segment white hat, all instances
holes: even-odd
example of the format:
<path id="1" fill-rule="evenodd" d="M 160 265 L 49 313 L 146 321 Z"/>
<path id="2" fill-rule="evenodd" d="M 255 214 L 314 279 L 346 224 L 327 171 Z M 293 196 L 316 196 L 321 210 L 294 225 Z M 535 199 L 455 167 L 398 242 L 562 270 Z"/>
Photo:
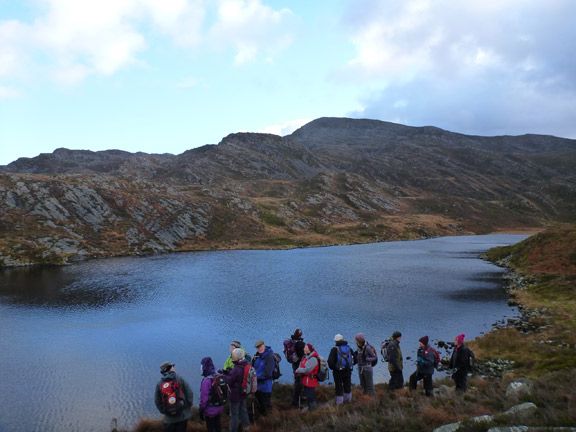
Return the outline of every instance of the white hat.
<path id="1" fill-rule="evenodd" d="M 340 334 L 336 334 L 334 338 L 335 343 L 336 342 L 341 341 L 343 340 L 343 336 Z"/>

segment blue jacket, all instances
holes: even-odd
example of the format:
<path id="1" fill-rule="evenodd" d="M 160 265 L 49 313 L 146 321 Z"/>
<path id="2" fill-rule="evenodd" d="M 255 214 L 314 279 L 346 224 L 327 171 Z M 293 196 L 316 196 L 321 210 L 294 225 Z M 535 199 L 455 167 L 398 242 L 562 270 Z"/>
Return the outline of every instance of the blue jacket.
<path id="1" fill-rule="evenodd" d="M 258 392 L 271 393 L 273 384 L 272 375 L 275 363 L 272 349 L 267 346 L 265 350 L 262 354 L 256 353 L 253 358 L 252 363 L 256 371 L 258 379 Z"/>

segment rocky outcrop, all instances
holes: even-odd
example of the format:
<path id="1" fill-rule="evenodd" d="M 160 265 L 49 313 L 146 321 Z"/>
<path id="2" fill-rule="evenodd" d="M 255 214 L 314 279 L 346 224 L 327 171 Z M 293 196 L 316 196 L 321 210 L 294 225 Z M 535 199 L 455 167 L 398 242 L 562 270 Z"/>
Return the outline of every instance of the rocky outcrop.
<path id="1" fill-rule="evenodd" d="M 288 137 L 247 133 L 230 134 L 219 143 L 190 150 L 180 155 L 133 153 L 115 150 L 96 152 L 61 149 L 33 158 L 22 158 L 0 169 L 0 266 L 66 262 L 87 257 L 215 248 L 301 246 L 421 238 L 443 235 L 489 232 L 497 228 L 538 226 L 548 221 L 569 218 L 576 214 L 576 141 L 544 136 L 503 137 L 472 137 L 432 128 L 414 128 L 380 121 L 327 118 L 311 122 Z"/>

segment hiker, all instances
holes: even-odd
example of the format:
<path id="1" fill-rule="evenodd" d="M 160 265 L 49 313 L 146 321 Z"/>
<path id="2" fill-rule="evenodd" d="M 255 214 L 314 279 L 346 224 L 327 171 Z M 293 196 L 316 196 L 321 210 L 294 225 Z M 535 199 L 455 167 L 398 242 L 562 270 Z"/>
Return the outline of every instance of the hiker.
<path id="1" fill-rule="evenodd" d="M 373 366 L 378 359 L 376 351 L 368 342 L 366 342 L 364 334 L 360 333 L 353 338 L 358 348 L 355 352 L 354 357 L 355 357 L 355 361 L 358 365 L 358 370 L 360 382 L 363 394 L 374 395 L 375 391 L 373 381 Z"/>
<path id="2" fill-rule="evenodd" d="M 403 361 L 402 352 L 400 346 L 400 342 L 402 338 L 402 333 L 396 330 L 392 335 L 388 349 L 388 353 L 389 359 L 388 368 L 390 375 L 390 380 L 388 386 L 388 391 L 393 391 L 397 389 L 402 389 L 404 384 L 403 371 Z"/>
<path id="3" fill-rule="evenodd" d="M 230 432 L 237 432 L 239 420 L 241 420 L 244 431 L 248 431 L 250 424 L 246 401 L 248 394 L 243 392 L 243 384 L 245 368 L 250 366 L 248 362 L 245 358 L 245 352 L 242 348 L 237 348 L 232 351 L 233 368 L 228 376 L 228 382 L 230 389 L 229 404 L 230 402 Z"/>
<path id="4" fill-rule="evenodd" d="M 315 391 L 318 384 L 317 376 L 320 365 L 318 355 L 314 346 L 310 343 L 306 343 L 304 349 L 304 356 L 299 366 L 296 370 L 295 373 L 301 376 L 302 385 L 307 403 L 307 407 L 303 408 L 302 412 L 315 409 L 316 405 L 315 396 Z"/>
<path id="5" fill-rule="evenodd" d="M 201 360 L 202 374 L 204 378 L 201 384 L 199 411 L 200 418 L 206 422 L 207 432 L 221 432 L 221 423 L 220 420 L 222 411 L 223 413 L 224 406 L 214 406 L 210 400 L 213 381 L 216 375 L 216 371 L 211 357 L 206 357 Z"/>
<path id="6" fill-rule="evenodd" d="M 191 416 L 190 408 L 193 403 L 193 393 L 187 381 L 181 376 L 176 374 L 173 363 L 165 362 L 160 365 L 160 370 L 162 377 L 156 386 L 155 393 L 155 404 L 157 408 L 164 416 L 164 432 L 186 432 L 188 420 Z"/>
<path id="7" fill-rule="evenodd" d="M 328 359 L 328 366 L 333 372 L 336 396 L 336 404 L 339 405 L 345 402 L 351 402 L 352 398 L 351 385 L 351 377 L 353 368 L 354 358 L 352 349 L 349 347 L 347 341 L 343 340 L 343 337 L 340 333 L 334 336 L 335 345 L 331 350 Z"/>
<path id="8" fill-rule="evenodd" d="M 255 395 L 259 411 L 262 415 L 266 415 L 272 408 L 271 397 L 273 383 L 272 374 L 275 362 L 273 352 L 269 346 L 266 346 L 263 340 L 258 340 L 254 346 L 258 349 L 252 360 L 252 364 L 257 373 L 258 381 L 258 387 Z"/>
<path id="9" fill-rule="evenodd" d="M 246 352 L 240 341 L 236 340 L 231 341 L 230 350 L 230 354 L 224 364 L 223 371 L 226 375 L 234 366 L 232 357 L 232 353 L 234 349 L 238 348 L 242 349 Z M 245 355 L 245 359 L 250 363 L 251 359 L 249 355 Z"/>
<path id="10" fill-rule="evenodd" d="M 463 392 L 467 392 L 467 375 L 470 370 L 471 366 L 470 356 L 473 355 L 468 347 L 464 345 L 465 334 L 461 334 L 456 336 L 454 341 L 455 347 L 450 360 L 450 368 L 454 370 L 452 378 L 455 382 L 457 391 Z"/>
<path id="11" fill-rule="evenodd" d="M 305 344 L 303 340 L 303 333 L 298 327 L 291 336 L 284 341 L 284 353 L 287 360 L 292 365 L 294 376 L 294 383 L 292 395 L 292 406 L 300 407 L 300 397 L 302 390 L 301 375 L 295 373 L 296 369 L 300 366 L 301 361 L 304 356 L 304 348 Z"/>
<path id="12" fill-rule="evenodd" d="M 409 381 L 410 389 L 414 391 L 417 387 L 418 381 L 423 380 L 425 392 L 426 396 L 433 397 L 433 389 L 432 378 L 435 368 L 436 361 L 435 360 L 436 357 L 434 349 L 429 344 L 429 340 L 428 336 L 424 336 L 419 339 L 419 348 L 417 352 L 417 370 L 410 376 Z"/>

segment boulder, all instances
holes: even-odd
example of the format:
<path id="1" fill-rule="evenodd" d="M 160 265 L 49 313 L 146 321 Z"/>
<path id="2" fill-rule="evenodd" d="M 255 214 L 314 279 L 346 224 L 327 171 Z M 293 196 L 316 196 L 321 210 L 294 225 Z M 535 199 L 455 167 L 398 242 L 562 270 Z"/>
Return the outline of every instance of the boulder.
<path id="1" fill-rule="evenodd" d="M 533 382 L 531 380 L 523 378 L 522 378 L 510 383 L 506 391 L 506 397 L 518 399 L 521 395 L 525 394 L 529 394 L 531 391 L 533 386 Z"/>

